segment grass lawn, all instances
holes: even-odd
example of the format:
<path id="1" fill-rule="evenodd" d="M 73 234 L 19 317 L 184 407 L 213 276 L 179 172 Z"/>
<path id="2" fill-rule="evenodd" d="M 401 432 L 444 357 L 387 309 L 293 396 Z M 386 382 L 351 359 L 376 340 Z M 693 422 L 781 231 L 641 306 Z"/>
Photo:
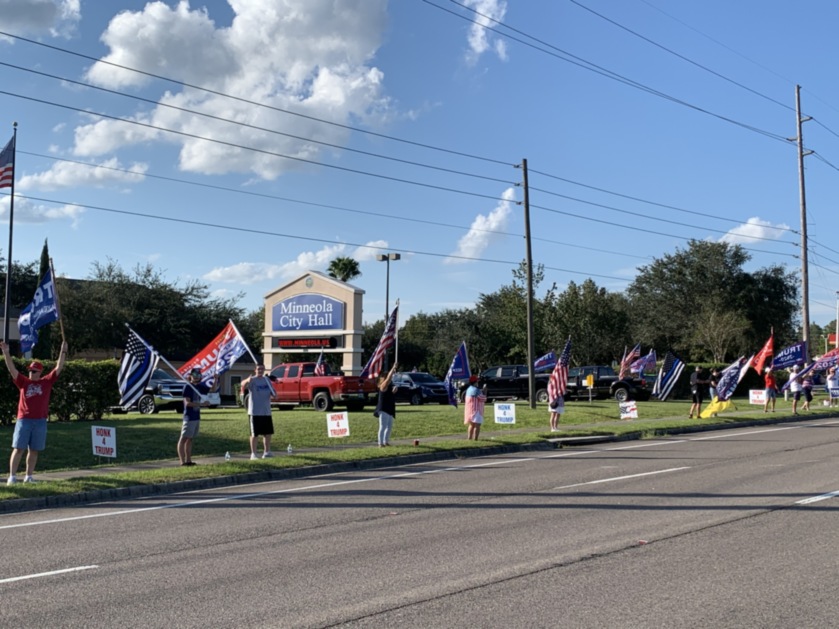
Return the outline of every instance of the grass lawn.
<path id="1" fill-rule="evenodd" d="M 736 408 L 713 419 L 687 419 L 689 401 L 637 402 L 639 419 L 621 420 L 617 403 L 612 400 L 567 402 L 560 433 L 550 433 L 547 404 L 541 404 L 531 410 L 526 402 L 515 402 L 515 425 L 494 424 L 492 405 L 488 405 L 481 442 L 464 441 L 463 409 L 440 405 L 398 406 L 392 438 L 396 444 L 385 450 L 376 447 L 377 420 L 370 409 L 349 414 L 350 437 L 334 440 L 327 436 L 326 414 L 307 408 L 275 411 L 274 459 L 255 461 L 242 460 L 248 452 L 249 425 L 245 410 L 238 408 L 203 409 L 200 433 L 194 442 L 193 457 L 221 456 L 228 451 L 237 456 L 231 462 L 187 468 L 174 467 L 106 474 L 63 481 L 42 482 L 35 485 L 0 486 L 0 500 L 18 497 L 68 493 L 96 489 L 243 473 L 257 469 L 309 466 L 323 463 L 369 459 L 403 454 L 507 443 L 529 443 L 549 437 L 634 433 L 651 436 L 669 428 L 791 416 L 791 402 L 779 398 L 776 413 L 768 416 L 745 399 L 735 399 Z M 155 415 L 126 414 L 112 416 L 97 422 L 50 422 L 46 449 L 39 458 L 36 473 L 63 470 L 82 469 L 176 459 L 176 444 L 180 433 L 181 415 L 172 411 L 165 411 Z M 118 459 L 96 458 L 92 453 L 91 425 L 115 427 Z M 829 410 L 822 405 L 823 396 L 817 396 L 812 405 L 813 412 Z M 0 439 L 11 443 L 11 428 L 0 429 Z M 294 456 L 288 457 L 284 451 L 290 442 L 295 450 Z M 421 440 L 418 447 L 411 444 L 414 439 Z M 398 445 L 399 440 L 410 440 L 404 445 Z"/>

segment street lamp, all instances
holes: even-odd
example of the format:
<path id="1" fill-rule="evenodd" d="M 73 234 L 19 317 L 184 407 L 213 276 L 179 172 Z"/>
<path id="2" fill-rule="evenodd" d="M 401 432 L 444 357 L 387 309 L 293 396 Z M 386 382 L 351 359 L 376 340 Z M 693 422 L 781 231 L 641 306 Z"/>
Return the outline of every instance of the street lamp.
<path id="1" fill-rule="evenodd" d="M 391 260 L 396 261 L 401 259 L 401 253 L 388 253 L 386 254 L 377 254 L 376 259 L 379 261 L 385 261 L 387 265 L 386 278 L 386 299 L 384 324 L 386 330 L 390 314 L 389 311 L 389 268 Z M 383 370 L 387 370 L 388 366 L 387 359 L 387 353 L 385 353 L 383 364 Z"/>

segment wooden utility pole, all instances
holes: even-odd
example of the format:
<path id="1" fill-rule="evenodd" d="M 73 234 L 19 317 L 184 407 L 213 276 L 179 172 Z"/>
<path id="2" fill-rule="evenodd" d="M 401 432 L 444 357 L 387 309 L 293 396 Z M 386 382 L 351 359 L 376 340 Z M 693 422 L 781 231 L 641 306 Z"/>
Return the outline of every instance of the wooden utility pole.
<path id="1" fill-rule="evenodd" d="M 522 182 L 523 192 L 523 202 L 525 229 L 526 252 L 527 310 L 527 349 L 528 371 L 528 387 L 529 407 L 534 410 L 536 406 L 535 394 L 534 351 L 533 290 L 533 276 L 529 208 L 529 193 L 527 160 L 523 158 L 521 167 L 523 174 Z"/>
<path id="2" fill-rule="evenodd" d="M 796 85 L 795 91 L 796 99 L 797 144 L 798 152 L 799 186 L 801 233 L 801 260 L 802 304 L 802 339 L 807 345 L 807 361 L 811 351 L 809 343 L 809 286 L 808 263 L 808 246 L 804 166 L 804 157 L 813 152 L 809 150 L 805 151 L 803 147 L 802 123 L 811 120 L 811 116 L 801 116 L 800 97 L 800 86 Z"/>

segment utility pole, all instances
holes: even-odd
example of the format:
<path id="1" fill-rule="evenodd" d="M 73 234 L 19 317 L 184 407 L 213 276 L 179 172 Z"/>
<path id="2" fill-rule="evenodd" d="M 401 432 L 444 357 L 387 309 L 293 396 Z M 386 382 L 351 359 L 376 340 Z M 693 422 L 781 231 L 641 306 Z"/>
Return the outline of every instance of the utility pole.
<path id="1" fill-rule="evenodd" d="M 796 111 L 797 141 L 798 153 L 799 185 L 801 228 L 801 250 L 802 314 L 803 341 L 807 344 L 807 357 L 809 361 L 810 348 L 809 343 L 809 286 L 808 263 L 808 246 L 804 168 L 804 157 L 814 152 L 809 150 L 805 151 L 803 147 L 802 123 L 811 120 L 811 116 L 801 116 L 800 97 L 800 86 L 796 85 L 795 91 L 796 99 Z"/>
<path id="2" fill-rule="evenodd" d="M 529 407 L 534 410 L 536 406 L 535 394 L 534 353 L 533 290 L 533 276 L 529 208 L 529 193 L 527 160 L 523 158 L 521 166 L 523 174 L 522 184 L 523 190 L 523 203 L 525 227 L 526 254 L 527 308 L 527 347 Z"/>

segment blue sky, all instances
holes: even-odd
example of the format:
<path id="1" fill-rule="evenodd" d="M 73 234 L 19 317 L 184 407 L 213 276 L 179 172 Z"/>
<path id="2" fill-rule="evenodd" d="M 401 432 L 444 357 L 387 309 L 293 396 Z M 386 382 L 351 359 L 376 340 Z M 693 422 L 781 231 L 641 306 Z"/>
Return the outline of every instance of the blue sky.
<path id="1" fill-rule="evenodd" d="M 257 309 L 266 293 L 310 269 L 323 271 L 338 254 L 357 258 L 363 274 L 354 283 L 365 291 L 365 322 L 384 316 L 386 265 L 374 259 L 381 252 L 401 252 L 402 260 L 390 264 L 390 301 L 401 299 L 403 320 L 411 314 L 472 306 L 480 295 L 508 283 L 525 250 L 520 162 L 528 160 L 534 262 L 546 265 L 545 287 L 590 278 L 610 291 L 624 290 L 640 266 L 685 246 L 690 238 L 739 242 L 752 254 L 750 269 L 778 263 L 800 271 L 800 221 L 796 136 L 795 85 L 800 84 L 806 148 L 816 152 L 806 158 L 811 319 L 823 325 L 834 320 L 839 283 L 839 247 L 832 236 L 839 228 L 833 193 L 839 181 L 839 101 L 837 71 L 839 4 L 825 0 L 724 0 L 564 0 L 517 2 L 494 0 L 232 0 L 145 2 L 133 0 L 0 0 L 3 16 L 0 43 L 0 137 L 11 136 L 13 120 L 18 122 L 14 259 L 36 261 L 46 237 L 58 275 L 84 278 L 95 261 L 115 260 L 127 269 L 150 262 L 172 280 L 201 279 L 219 296 L 243 295 L 240 306 Z M 8 224 L 8 196 L 0 196 L 0 218 Z"/>

